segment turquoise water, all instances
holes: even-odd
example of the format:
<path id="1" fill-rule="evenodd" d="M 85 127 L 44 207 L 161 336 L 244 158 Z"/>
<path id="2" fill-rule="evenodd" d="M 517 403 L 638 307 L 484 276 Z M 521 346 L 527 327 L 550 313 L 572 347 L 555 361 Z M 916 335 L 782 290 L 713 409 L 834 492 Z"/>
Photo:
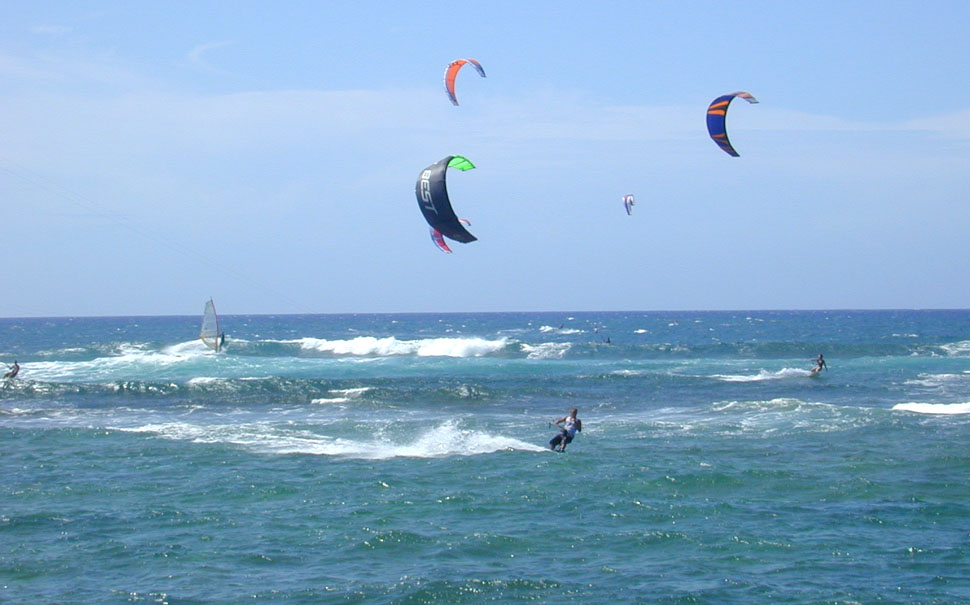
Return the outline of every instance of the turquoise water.
<path id="1" fill-rule="evenodd" d="M 20 377 L 0 392 L 0 602 L 102 602 L 235 603 L 245 600 L 318 603 L 543 602 L 799 603 L 840 602 L 952 603 L 970 601 L 970 454 L 970 311 L 543 313 L 416 315 L 242 316 L 223 318 L 228 337 L 224 354 L 211 353 L 196 339 L 200 317 L 0 319 L 0 360 L 22 364 Z M 556 420 L 577 406 L 585 429 L 562 455 L 546 449 Z M 814 379 L 807 372 L 820 351 L 831 368 Z"/>

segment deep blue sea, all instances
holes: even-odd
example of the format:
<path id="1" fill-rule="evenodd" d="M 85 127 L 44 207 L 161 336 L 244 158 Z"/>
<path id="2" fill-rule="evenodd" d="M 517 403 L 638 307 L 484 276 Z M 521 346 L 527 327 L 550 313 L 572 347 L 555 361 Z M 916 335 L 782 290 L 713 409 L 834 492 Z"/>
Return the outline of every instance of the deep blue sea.
<path id="1" fill-rule="evenodd" d="M 225 351 L 212 353 L 197 338 L 201 317 L 0 319 L 0 362 L 21 362 L 20 376 L 0 390 L 0 603 L 464 603 L 533 601 L 565 603 L 966 603 L 970 592 L 970 311 L 685 312 L 227 316 Z M 563 454 L 550 451 L 551 424 L 577 406 L 584 430 Z M 830 368 L 813 378 L 808 371 L 823 352 Z"/>

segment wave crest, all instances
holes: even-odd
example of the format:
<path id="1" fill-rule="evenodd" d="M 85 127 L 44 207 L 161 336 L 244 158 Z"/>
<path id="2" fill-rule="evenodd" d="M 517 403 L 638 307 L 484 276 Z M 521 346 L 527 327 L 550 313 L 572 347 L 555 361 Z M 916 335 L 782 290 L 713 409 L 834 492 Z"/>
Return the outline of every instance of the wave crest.
<path id="1" fill-rule="evenodd" d="M 538 360 L 549 359 L 562 359 L 571 348 L 571 343 L 555 343 L 549 342 L 536 345 L 530 345 L 523 343 L 520 346 L 522 351 L 527 354 L 528 359 Z"/>
<path id="2" fill-rule="evenodd" d="M 950 415 L 961 414 L 970 414 L 970 402 L 966 403 L 935 404 L 931 403 L 924 403 L 908 402 L 894 405 L 892 409 L 899 411 L 905 411 L 923 414 L 946 414 Z"/>
<path id="3" fill-rule="evenodd" d="M 797 368 L 784 368 L 774 372 L 764 370 L 760 370 L 756 375 L 728 375 L 716 374 L 711 376 L 711 378 L 727 382 L 755 382 L 793 378 L 802 378 L 811 376 L 811 371 Z"/>
<path id="4" fill-rule="evenodd" d="M 359 356 L 394 356 L 415 355 L 421 357 L 480 357 L 503 350 L 509 343 L 507 338 L 489 340 L 482 338 L 437 338 L 413 340 L 400 340 L 394 337 L 381 338 L 366 336 L 351 339 L 331 340 L 307 337 L 290 341 L 281 342 L 299 344 L 303 350 L 336 355 Z"/>
<path id="5" fill-rule="evenodd" d="M 949 356 L 966 356 L 970 355 L 970 340 L 965 340 L 952 343 L 944 344 L 939 347 L 941 349 Z"/>

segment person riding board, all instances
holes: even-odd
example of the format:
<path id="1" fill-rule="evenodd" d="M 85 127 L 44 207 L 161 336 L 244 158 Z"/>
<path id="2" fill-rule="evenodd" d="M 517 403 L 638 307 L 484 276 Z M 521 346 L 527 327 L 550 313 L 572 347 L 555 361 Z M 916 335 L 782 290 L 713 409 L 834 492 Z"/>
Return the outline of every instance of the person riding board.
<path id="1" fill-rule="evenodd" d="M 823 369 L 827 369 L 827 365 L 821 352 L 815 360 L 817 366 L 813 370 L 814 373 L 818 373 Z"/>
<path id="2" fill-rule="evenodd" d="M 557 420 L 554 424 L 558 425 L 562 424 L 563 426 L 559 427 L 560 433 L 551 439 L 549 443 L 550 449 L 555 450 L 559 447 L 558 451 L 563 452 L 567 444 L 572 441 L 577 431 L 582 431 L 582 422 L 577 418 L 578 408 L 573 408 L 569 415 Z"/>
<path id="3" fill-rule="evenodd" d="M 9 366 L 10 370 L 4 375 L 4 379 L 11 380 L 16 377 L 19 372 L 20 368 L 19 363 L 15 360 L 13 365 Z"/>

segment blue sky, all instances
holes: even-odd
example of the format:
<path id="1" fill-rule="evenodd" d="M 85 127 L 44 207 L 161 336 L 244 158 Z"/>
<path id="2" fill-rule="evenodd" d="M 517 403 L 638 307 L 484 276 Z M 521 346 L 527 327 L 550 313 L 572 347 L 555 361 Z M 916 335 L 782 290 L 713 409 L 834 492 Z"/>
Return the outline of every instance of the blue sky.
<path id="1" fill-rule="evenodd" d="M 196 314 L 211 295 L 223 313 L 896 308 L 970 308 L 970 267 L 966 261 L 970 224 L 970 2 L 471 2 L 6 2 L 0 4 L 0 205 L 5 227 L 0 243 L 5 269 L 0 316 Z M 443 255 L 433 245 L 413 194 L 415 179 L 424 167 L 450 154 L 466 155 L 478 169 L 449 175 L 451 201 L 479 240 Z M 737 90 L 751 91 L 760 104 L 732 103 L 727 126 L 740 158 L 727 157 L 707 136 L 704 111 L 713 97 Z M 458 80 L 459 107 L 451 106 L 442 88 L 443 67 L 462 56 L 480 59 L 489 77 L 462 72 Z M 638 197 L 633 216 L 625 215 L 620 198 L 628 192 Z"/>

